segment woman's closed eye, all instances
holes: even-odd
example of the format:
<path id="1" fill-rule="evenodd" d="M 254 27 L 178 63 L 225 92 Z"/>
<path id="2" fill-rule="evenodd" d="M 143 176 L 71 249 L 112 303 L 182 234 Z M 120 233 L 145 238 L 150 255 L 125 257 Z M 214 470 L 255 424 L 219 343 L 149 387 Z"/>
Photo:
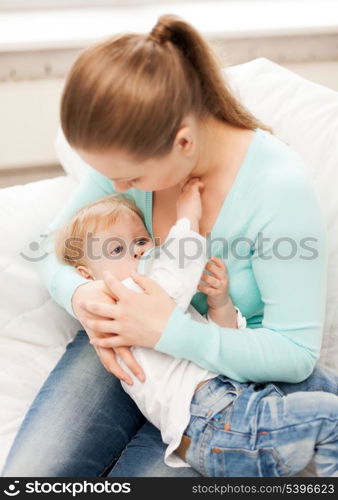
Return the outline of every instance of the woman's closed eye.
<path id="1" fill-rule="evenodd" d="M 137 178 L 133 179 L 130 181 L 128 182 L 131 184 L 136 184 L 140 179 L 141 178 Z"/>

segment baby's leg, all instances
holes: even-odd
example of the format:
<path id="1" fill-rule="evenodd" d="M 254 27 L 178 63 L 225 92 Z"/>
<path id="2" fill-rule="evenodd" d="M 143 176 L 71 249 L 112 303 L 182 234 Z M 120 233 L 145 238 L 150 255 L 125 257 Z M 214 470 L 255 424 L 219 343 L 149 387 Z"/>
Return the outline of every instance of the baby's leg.
<path id="1" fill-rule="evenodd" d="M 251 384 L 242 390 L 234 401 L 223 410 L 219 411 L 210 418 L 206 427 L 204 418 L 194 418 L 185 433 L 193 440 L 187 451 L 187 461 L 204 475 L 230 477 L 254 477 L 291 476 L 302 470 L 309 462 L 314 455 L 318 476 L 338 476 L 338 396 L 323 392 L 298 392 L 283 396 L 272 383 L 257 391 L 257 384 Z"/>
<path id="2" fill-rule="evenodd" d="M 283 397 L 270 397 L 264 398 L 259 406 L 257 416 L 257 448 L 267 447 L 271 446 L 276 452 L 285 469 L 286 475 L 293 475 L 303 469 L 314 456 L 318 476 L 338 476 L 338 396 L 323 392 L 296 392 Z"/>

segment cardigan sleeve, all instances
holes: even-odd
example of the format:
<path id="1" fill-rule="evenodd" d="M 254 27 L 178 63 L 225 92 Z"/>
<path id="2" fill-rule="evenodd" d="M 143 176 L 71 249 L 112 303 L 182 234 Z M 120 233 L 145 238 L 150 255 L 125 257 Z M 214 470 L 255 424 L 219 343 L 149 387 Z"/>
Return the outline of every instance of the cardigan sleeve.
<path id="1" fill-rule="evenodd" d="M 59 305 L 67 310 L 69 314 L 76 318 L 72 308 L 71 299 L 76 288 L 82 284 L 91 281 L 84 278 L 71 266 L 59 262 L 54 252 L 53 245 L 53 240 L 46 238 L 46 256 L 40 263 L 39 268 L 44 282 L 51 296 Z M 80 183 L 73 195 L 62 211 L 49 225 L 46 232 L 48 234 L 53 230 L 65 223 L 73 216 L 73 214 L 83 206 L 101 197 L 114 192 L 113 184 L 106 178 L 98 173 L 93 169 L 89 167 L 86 175 Z"/>
<path id="2" fill-rule="evenodd" d="M 325 313 L 327 269 L 327 235 L 318 200 L 311 179 L 300 170 L 295 169 L 291 175 L 277 175 L 270 183 L 255 215 L 255 244 L 251 252 L 251 267 L 264 307 L 263 320 L 254 328 L 250 328 L 250 318 L 246 328 L 240 329 L 223 328 L 213 323 L 205 324 L 199 323 L 176 307 L 173 311 L 159 340 L 155 346 L 156 350 L 181 358 L 188 359 L 213 372 L 222 374 L 240 382 L 253 381 L 260 382 L 271 381 L 300 382 L 311 374 L 319 356 Z M 268 239 L 260 249 L 260 236 Z"/>

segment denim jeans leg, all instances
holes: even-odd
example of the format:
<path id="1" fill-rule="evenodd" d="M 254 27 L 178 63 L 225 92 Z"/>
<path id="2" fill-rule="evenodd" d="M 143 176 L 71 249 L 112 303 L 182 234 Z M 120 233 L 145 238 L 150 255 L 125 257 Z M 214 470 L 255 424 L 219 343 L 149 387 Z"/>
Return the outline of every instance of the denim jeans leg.
<path id="1" fill-rule="evenodd" d="M 254 477 L 291 476 L 302 470 L 314 456 L 318 476 L 338 477 L 338 397 L 334 394 L 322 391 L 312 392 L 296 392 L 285 395 L 273 384 L 265 384 L 259 390 L 257 384 L 244 385 L 233 401 L 226 400 L 226 388 L 223 397 L 217 400 L 221 388 L 217 379 L 204 401 L 198 401 L 186 433 L 193 440 L 187 451 L 187 461 L 204 475 L 215 477 Z M 209 417 L 205 412 L 208 407 L 213 409 Z M 212 408 L 212 399 L 216 402 Z"/>
<path id="2" fill-rule="evenodd" d="M 133 437 L 125 449 L 117 462 L 110 472 L 108 477 L 201 477 L 199 473 L 190 467 L 171 467 L 165 464 L 164 459 L 165 450 L 167 446 L 162 441 L 160 431 L 149 422 L 147 421 L 139 431 Z"/>
<path id="3" fill-rule="evenodd" d="M 68 346 L 64 354 L 50 374 L 38 393 L 28 411 L 15 438 L 1 476 L 22 477 L 44 476 L 49 477 L 92 477 L 105 475 L 120 455 L 124 447 L 143 424 L 145 419 L 132 400 L 123 390 L 119 380 L 105 370 L 98 357 L 94 348 L 89 344 L 86 332 L 82 329 Z M 146 454 L 142 459 L 147 460 Z"/>
<path id="4" fill-rule="evenodd" d="M 267 397 L 262 399 L 258 409 L 256 444 L 256 448 L 271 448 L 279 458 L 278 462 L 282 470 L 289 471 L 283 475 L 292 475 L 302 470 L 310 461 L 313 456 L 318 476 L 338 477 L 338 397 L 334 394 L 319 391 L 317 392 L 295 392 L 282 397 Z"/>

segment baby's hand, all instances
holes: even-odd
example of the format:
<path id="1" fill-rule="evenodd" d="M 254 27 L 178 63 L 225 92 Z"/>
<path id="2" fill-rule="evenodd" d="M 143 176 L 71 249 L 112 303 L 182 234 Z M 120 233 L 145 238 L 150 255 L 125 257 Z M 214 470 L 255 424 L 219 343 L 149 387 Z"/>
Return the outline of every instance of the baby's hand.
<path id="1" fill-rule="evenodd" d="M 201 216 L 202 209 L 201 202 L 200 190 L 203 186 L 203 183 L 197 178 L 191 178 L 182 186 L 181 191 L 176 203 L 177 217 L 179 219 L 183 217 L 187 217 L 191 221 L 191 226 L 194 230 L 198 232 L 199 228 L 199 223 Z"/>
<path id="2" fill-rule="evenodd" d="M 225 306 L 229 300 L 228 289 L 229 285 L 226 267 L 222 259 L 214 256 L 213 255 L 205 267 L 205 270 L 209 271 L 210 275 L 204 271 L 202 275 L 201 280 L 198 286 L 198 290 L 206 294 L 207 296 L 207 301 L 209 308 L 216 309 Z M 206 286 L 203 282 L 207 284 Z"/>

